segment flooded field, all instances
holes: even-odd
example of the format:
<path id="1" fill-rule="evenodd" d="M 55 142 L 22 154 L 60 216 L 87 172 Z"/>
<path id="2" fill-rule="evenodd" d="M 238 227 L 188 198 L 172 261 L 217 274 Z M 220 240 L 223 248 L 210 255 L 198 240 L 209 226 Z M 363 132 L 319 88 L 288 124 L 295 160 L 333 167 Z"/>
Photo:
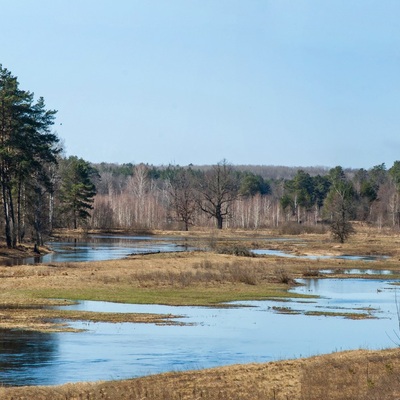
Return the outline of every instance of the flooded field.
<path id="1" fill-rule="evenodd" d="M 161 326 L 152 324 L 108 323 L 91 323 L 79 322 L 70 324 L 86 331 L 79 333 L 41 333 L 5 331 L 0 333 L 1 367 L 0 382 L 5 385 L 51 385 L 70 382 L 120 379 L 170 371 L 179 371 L 240 363 L 259 362 L 309 356 L 343 350 L 360 348 L 377 349 L 394 346 L 393 340 L 398 328 L 395 291 L 389 280 L 357 279 L 302 280 L 303 285 L 292 290 L 322 297 L 304 301 L 257 301 L 234 303 L 235 308 L 178 307 L 150 305 L 135 305 L 85 301 L 69 308 L 90 311 L 135 312 L 183 315 L 178 321 L 183 325 Z M 332 312 L 369 314 L 371 318 L 362 320 L 324 315 L 324 312 Z M 292 313 L 282 312 L 282 307 L 296 311 Z M 320 311 L 320 315 L 306 315 L 311 311 Z"/>
<path id="2" fill-rule="evenodd" d="M 173 325 L 117 323 L 70 322 L 70 326 L 84 331 L 77 333 L 43 333 L 12 330 L 1 330 L 0 335 L 0 383 L 4 385 L 54 385 L 69 382 L 122 379 L 169 371 L 179 371 L 242 363 L 259 362 L 301 357 L 359 348 L 380 349 L 397 345 L 398 320 L 396 287 L 393 283 L 392 270 L 376 271 L 369 267 L 365 269 L 354 268 L 342 269 L 341 274 L 370 275 L 369 279 L 349 278 L 345 279 L 329 278 L 337 270 L 326 268 L 319 271 L 325 276 L 321 279 L 298 279 L 299 286 L 294 287 L 290 292 L 315 296 L 309 299 L 295 300 L 244 301 L 231 303 L 225 308 L 123 304 L 106 302 L 84 301 L 66 308 L 84 311 L 122 313 L 151 313 L 180 315 Z M 90 240 L 66 240 L 49 243 L 55 252 L 29 262 L 55 263 L 61 261 L 91 261 L 117 259 L 134 254 L 191 250 L 193 242 L 183 239 L 148 236 L 104 236 L 92 236 Z M 256 254 L 289 257 L 299 256 L 275 250 L 254 250 Z M 349 260 L 375 261 L 383 257 L 341 255 Z M 332 256 L 300 256 L 312 259 Z"/>

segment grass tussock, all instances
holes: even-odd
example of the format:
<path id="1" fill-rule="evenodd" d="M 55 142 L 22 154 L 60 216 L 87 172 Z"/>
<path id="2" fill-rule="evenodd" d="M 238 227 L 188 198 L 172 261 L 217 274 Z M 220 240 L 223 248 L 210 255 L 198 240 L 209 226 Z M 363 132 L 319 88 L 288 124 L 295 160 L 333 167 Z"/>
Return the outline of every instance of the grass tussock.
<path id="1" fill-rule="evenodd" d="M 279 270 L 271 270 L 269 263 L 264 260 L 256 260 L 250 264 L 247 260 L 222 260 L 214 261 L 204 258 L 183 269 L 165 269 L 161 268 L 145 271 L 137 272 L 122 276 L 116 275 L 97 274 L 95 270 L 91 276 L 91 280 L 96 280 L 106 284 L 122 284 L 127 283 L 144 287 L 161 287 L 184 288 L 202 285 L 208 286 L 233 284 L 237 283 L 249 285 L 255 285 L 265 283 L 272 283 L 293 284 L 293 280 L 283 268 Z"/>

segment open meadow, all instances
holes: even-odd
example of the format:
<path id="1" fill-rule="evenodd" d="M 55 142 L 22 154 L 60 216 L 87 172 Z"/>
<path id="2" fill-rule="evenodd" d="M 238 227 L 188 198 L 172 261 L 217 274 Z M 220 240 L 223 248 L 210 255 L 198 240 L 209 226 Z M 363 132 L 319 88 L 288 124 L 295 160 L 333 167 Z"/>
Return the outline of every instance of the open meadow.
<path id="1" fill-rule="evenodd" d="M 68 321 L 144 322 L 166 324 L 173 324 L 173 315 L 93 312 L 52 309 L 46 306 L 67 304 L 79 300 L 99 300 L 138 304 L 188 305 L 220 307 L 230 301 L 286 298 L 296 296 L 287 290 L 294 285 L 297 278 L 310 277 L 324 277 L 319 271 L 329 269 L 334 277 L 349 278 L 343 271 L 347 269 L 366 269 L 366 263 L 360 260 L 326 259 L 325 255 L 377 255 L 390 257 L 367 264 L 369 269 L 373 268 L 378 271 L 391 270 L 397 279 L 400 274 L 400 237 L 397 233 L 380 231 L 359 227 L 356 234 L 343 244 L 334 243 L 327 233 L 302 235 L 288 238 L 296 240 L 267 241 L 277 233 L 234 231 L 193 232 L 189 234 L 199 250 L 191 252 L 135 255 L 120 260 L 74 263 L 24 265 L 10 267 L 0 266 L 0 328 L 50 332 L 71 331 Z M 396 349 L 379 351 L 360 350 L 295 360 L 256 364 L 237 365 L 189 372 L 174 372 L 129 380 L 70 384 L 52 387 L 0 387 L 0 399 L 198 399 L 396 399 L 400 398 L 400 350 Z M 274 256 L 252 256 L 249 250 L 266 247 L 299 256 L 313 255 L 312 259 L 304 257 L 294 258 Z M 168 232 L 169 236 L 179 234 Z"/>

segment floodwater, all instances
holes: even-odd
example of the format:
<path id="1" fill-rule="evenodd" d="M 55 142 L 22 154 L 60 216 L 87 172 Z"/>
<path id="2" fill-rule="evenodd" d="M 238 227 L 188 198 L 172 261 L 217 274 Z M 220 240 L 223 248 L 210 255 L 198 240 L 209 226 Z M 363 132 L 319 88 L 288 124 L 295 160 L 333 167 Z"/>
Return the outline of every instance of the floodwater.
<path id="1" fill-rule="evenodd" d="M 291 253 L 284 252 L 284 251 L 268 249 L 257 249 L 252 251 L 255 255 L 267 255 L 283 257 L 292 258 L 303 258 L 312 260 L 323 259 L 338 259 L 358 261 L 372 261 L 383 260 L 389 258 L 388 256 L 380 255 L 340 255 L 336 256 L 326 255 L 298 255 Z"/>
<path id="2" fill-rule="evenodd" d="M 130 255 L 163 252 L 175 252 L 196 250 L 192 243 L 192 239 L 184 238 L 153 236 L 101 235 L 88 235 L 75 239 L 71 238 L 45 243 L 53 252 L 42 256 L 19 259 L 9 261 L 8 266 L 27 264 L 63 262 L 101 261 L 124 258 Z M 268 255 L 292 258 L 323 259 L 335 258 L 349 260 L 375 261 L 389 258 L 386 256 L 370 256 L 342 255 L 338 256 L 320 255 L 298 255 L 277 250 L 265 249 L 257 249 L 251 251 L 257 255 Z M 265 238 L 266 241 L 286 241 L 295 239 L 277 238 Z"/>
<path id="3" fill-rule="evenodd" d="M 137 312 L 180 315 L 177 325 L 159 325 L 151 324 L 70 322 L 72 326 L 86 331 L 78 333 L 42 333 L 7 330 L 0 330 L 0 385 L 52 385 L 70 382 L 104 380 L 130 378 L 169 371 L 179 371 L 212 367 L 239 363 L 260 362 L 308 356 L 358 348 L 377 349 L 395 346 L 399 327 L 396 290 L 388 274 L 387 279 L 306 279 L 299 281 L 304 285 L 293 288 L 293 292 L 321 296 L 306 300 L 278 301 L 257 301 L 233 303 L 231 308 L 179 307 L 155 305 L 134 305 L 86 301 L 68 307 L 86 311 Z M 55 253 L 47 255 L 37 261 L 47 262 L 101 260 L 125 257 L 129 254 L 160 251 L 183 251 L 191 249 L 190 243 L 184 240 L 152 237 L 132 237 L 99 236 L 87 241 L 66 241 L 50 243 Z M 308 316 L 306 312 L 336 312 L 345 313 L 362 313 L 374 318 L 359 320 L 347 319 L 342 317 Z M 279 313 L 283 310 L 293 314 Z"/>
<path id="4" fill-rule="evenodd" d="M 54 252 L 41 256 L 15 260 L 10 260 L 9 265 L 44 263 L 64 262 L 102 261 L 106 260 L 119 259 L 135 254 L 141 254 L 163 252 L 187 251 L 193 249 L 188 239 L 171 238 L 152 236 L 128 236 L 106 235 L 92 235 L 75 239 L 64 239 L 60 241 L 55 241 L 47 243 L 48 247 Z"/>
<path id="5" fill-rule="evenodd" d="M 118 323 L 70 323 L 73 327 L 87 329 L 81 333 L 38 333 L 14 331 L 2 331 L 0 337 L 0 382 L 5 385 L 51 385 L 69 382 L 122 379 L 169 371 L 179 371 L 212 367 L 239 363 L 260 362 L 309 356 L 343 350 L 360 348 L 379 349 L 394 346 L 398 327 L 395 290 L 388 280 L 360 279 L 301 280 L 304 285 L 297 287 L 292 291 L 323 296 L 315 299 L 285 302 L 271 301 L 255 301 L 236 303 L 234 308 L 177 307 L 154 305 L 133 305 L 85 301 L 69 308 L 93 311 L 128 312 L 145 312 L 180 315 L 184 325 L 167 325 Z M 341 317 L 307 316 L 303 313 L 311 310 L 369 313 L 376 319 L 354 320 Z M 274 307 L 286 307 L 298 311 L 297 315 L 279 314 Z"/>

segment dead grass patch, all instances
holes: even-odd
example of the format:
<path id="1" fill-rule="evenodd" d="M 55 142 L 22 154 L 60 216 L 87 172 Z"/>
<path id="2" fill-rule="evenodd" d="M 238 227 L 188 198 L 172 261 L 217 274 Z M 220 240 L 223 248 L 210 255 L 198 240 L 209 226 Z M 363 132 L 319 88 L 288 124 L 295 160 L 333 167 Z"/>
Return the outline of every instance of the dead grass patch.
<path id="1" fill-rule="evenodd" d="M 313 358 L 304 366 L 302 373 L 302 383 L 301 400 L 318 400 L 322 399 L 337 400 L 389 400 L 400 399 L 400 349 L 377 352 L 348 352 Z"/>

